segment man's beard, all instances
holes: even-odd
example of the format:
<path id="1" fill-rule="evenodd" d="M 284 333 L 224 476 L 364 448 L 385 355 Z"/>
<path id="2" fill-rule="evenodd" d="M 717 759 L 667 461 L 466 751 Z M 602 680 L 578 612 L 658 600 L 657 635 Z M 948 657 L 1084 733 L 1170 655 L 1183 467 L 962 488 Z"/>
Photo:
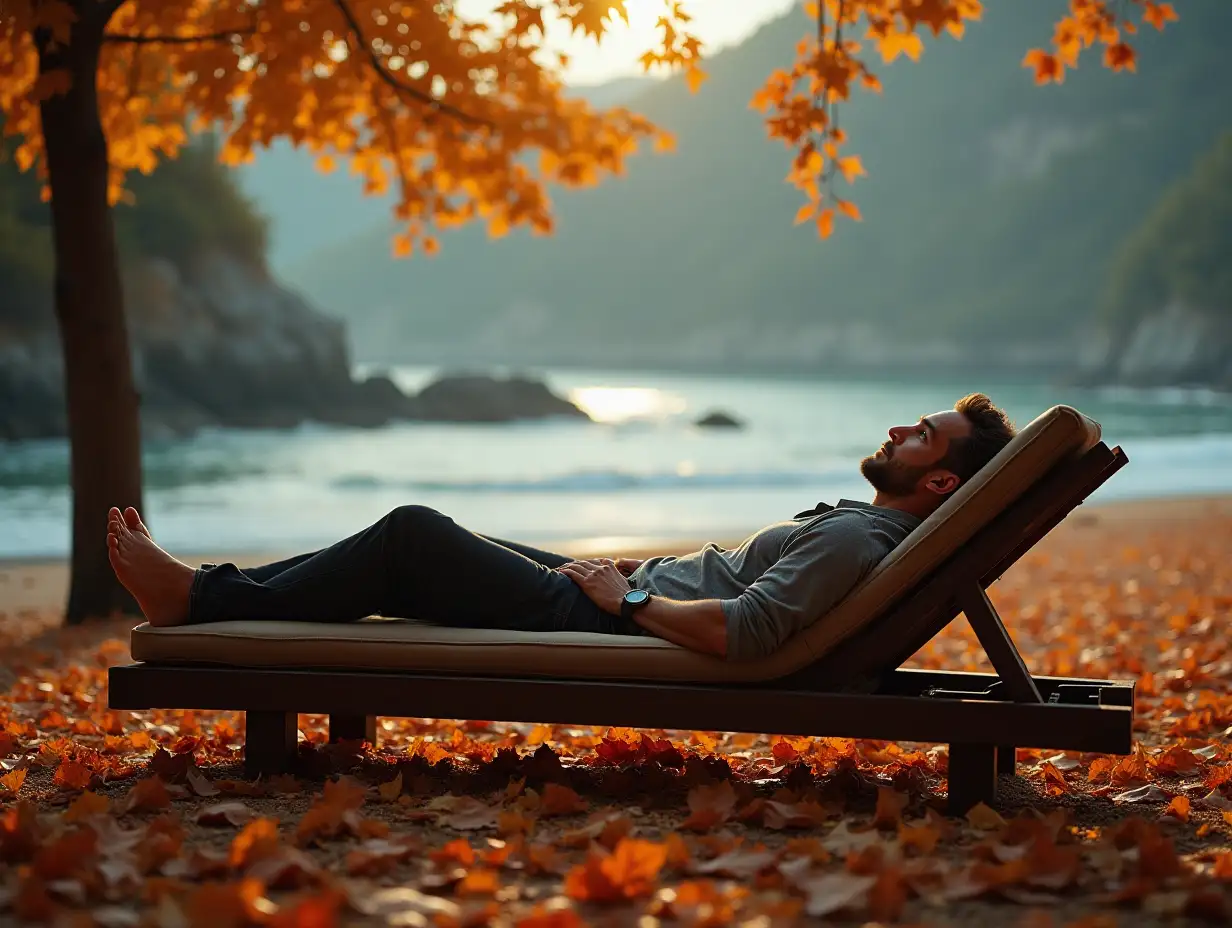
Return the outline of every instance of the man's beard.
<path id="1" fill-rule="evenodd" d="M 925 475 L 929 468 L 921 467 L 901 466 L 891 458 L 873 455 L 863 459 L 860 464 L 861 473 L 875 490 L 893 497 L 905 497 L 914 493 L 921 477 Z"/>

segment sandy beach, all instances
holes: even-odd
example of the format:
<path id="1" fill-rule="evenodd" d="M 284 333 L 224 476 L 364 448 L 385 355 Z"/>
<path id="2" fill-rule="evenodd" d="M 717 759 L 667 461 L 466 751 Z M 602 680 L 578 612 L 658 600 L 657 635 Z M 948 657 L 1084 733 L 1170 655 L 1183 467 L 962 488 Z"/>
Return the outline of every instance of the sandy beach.
<path id="1" fill-rule="evenodd" d="M 1232 497 L 1191 497 L 1085 505 L 1076 511 L 1040 547 L 1062 556 L 1070 546 L 1088 548 L 1093 544 L 1123 544 L 1164 531 L 1183 531 L 1198 522 L 1232 522 Z M 53 621 L 67 596 L 68 566 L 64 559 L 0 560 L 0 620 Z M 580 539 L 555 546 L 564 553 L 581 557 L 608 556 L 642 557 L 692 552 L 711 539 L 652 541 L 611 545 L 598 540 Z M 200 553 L 175 551 L 171 553 L 190 565 L 233 561 L 242 567 L 264 563 L 287 556 L 291 552 L 251 553 Z M 713 539 L 724 546 L 738 543 L 739 538 Z"/>

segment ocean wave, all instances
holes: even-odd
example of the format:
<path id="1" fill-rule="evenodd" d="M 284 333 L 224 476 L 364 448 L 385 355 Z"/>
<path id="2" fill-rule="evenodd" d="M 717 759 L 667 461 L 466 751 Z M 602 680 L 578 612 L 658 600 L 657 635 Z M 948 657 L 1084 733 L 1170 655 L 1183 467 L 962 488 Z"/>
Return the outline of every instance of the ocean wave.
<path id="1" fill-rule="evenodd" d="M 841 475 L 806 471 L 789 471 L 771 470 L 682 474 L 672 471 L 637 473 L 615 470 L 584 470 L 540 477 L 500 479 L 451 480 L 399 479 L 367 474 L 350 474 L 333 479 L 329 484 L 331 489 L 343 491 L 400 490 L 424 492 L 503 493 L 596 493 L 635 490 L 742 489 L 786 488 L 816 486 L 834 482 Z"/>

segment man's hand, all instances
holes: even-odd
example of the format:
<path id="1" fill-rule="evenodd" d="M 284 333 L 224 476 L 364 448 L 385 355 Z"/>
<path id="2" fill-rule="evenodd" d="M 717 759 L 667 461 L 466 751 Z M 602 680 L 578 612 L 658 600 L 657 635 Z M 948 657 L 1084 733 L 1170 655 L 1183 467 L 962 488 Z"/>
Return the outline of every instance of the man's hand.
<path id="1" fill-rule="evenodd" d="M 592 559 L 567 562 L 556 570 L 567 576 L 580 586 L 584 592 L 602 611 L 619 616 L 625 593 L 632 589 L 625 576 L 618 567 L 617 562 L 609 558 Z"/>
<path id="2" fill-rule="evenodd" d="M 616 558 L 614 562 L 616 567 L 624 576 L 628 577 L 640 567 L 645 561 L 633 558 Z"/>

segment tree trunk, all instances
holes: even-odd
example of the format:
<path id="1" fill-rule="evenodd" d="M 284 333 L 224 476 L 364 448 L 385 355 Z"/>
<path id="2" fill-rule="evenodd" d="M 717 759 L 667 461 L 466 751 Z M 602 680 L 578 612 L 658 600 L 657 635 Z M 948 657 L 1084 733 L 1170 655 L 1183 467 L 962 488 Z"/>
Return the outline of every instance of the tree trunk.
<path id="1" fill-rule="evenodd" d="M 55 273 L 55 306 L 63 353 L 73 501 L 71 575 L 66 621 L 72 623 L 117 612 L 136 612 L 136 604 L 116 579 L 109 565 L 105 526 L 108 507 L 141 506 L 142 489 L 139 400 L 134 383 L 112 215 L 108 200 L 108 151 L 99 115 L 96 80 L 103 31 L 111 5 L 86 0 L 74 4 L 78 17 L 68 46 L 54 44 L 44 32 L 36 36 L 42 73 L 61 68 L 71 73 L 71 89 L 42 101 L 40 108 L 50 186 Z"/>

